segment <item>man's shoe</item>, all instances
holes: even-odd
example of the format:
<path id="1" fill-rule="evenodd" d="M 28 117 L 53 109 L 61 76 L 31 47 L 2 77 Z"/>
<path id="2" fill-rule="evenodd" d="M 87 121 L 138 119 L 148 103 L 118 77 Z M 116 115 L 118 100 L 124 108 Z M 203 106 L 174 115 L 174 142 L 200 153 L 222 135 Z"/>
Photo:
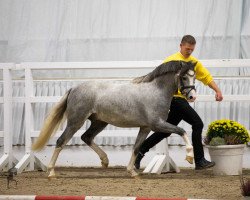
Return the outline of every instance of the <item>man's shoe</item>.
<path id="1" fill-rule="evenodd" d="M 140 169 L 140 163 L 142 159 L 144 156 L 144 154 L 140 152 L 139 152 L 136 158 L 135 163 L 134 165 L 136 169 Z"/>
<path id="2" fill-rule="evenodd" d="M 196 162 L 195 166 L 195 170 L 200 170 L 213 167 L 215 164 L 215 162 L 211 161 L 212 162 L 205 160 L 207 159 L 203 158 L 202 159 L 197 162 Z"/>

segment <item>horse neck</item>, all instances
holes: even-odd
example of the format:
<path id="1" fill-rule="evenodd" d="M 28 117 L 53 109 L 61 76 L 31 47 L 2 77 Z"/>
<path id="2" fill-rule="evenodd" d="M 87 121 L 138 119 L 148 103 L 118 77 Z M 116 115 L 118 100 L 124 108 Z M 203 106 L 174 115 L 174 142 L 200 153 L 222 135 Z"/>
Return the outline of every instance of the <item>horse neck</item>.
<path id="1" fill-rule="evenodd" d="M 178 87 L 176 83 L 175 77 L 175 73 L 168 73 L 166 74 L 165 74 L 156 78 L 155 77 L 154 83 L 156 84 L 157 88 L 162 89 L 165 93 L 167 90 L 169 94 L 174 94 L 176 91 Z"/>

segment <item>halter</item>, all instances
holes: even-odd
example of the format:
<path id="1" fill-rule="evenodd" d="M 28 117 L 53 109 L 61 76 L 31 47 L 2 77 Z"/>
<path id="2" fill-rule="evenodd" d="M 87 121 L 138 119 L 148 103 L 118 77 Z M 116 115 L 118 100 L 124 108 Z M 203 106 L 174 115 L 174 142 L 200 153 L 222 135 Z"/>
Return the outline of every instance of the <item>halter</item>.
<path id="1" fill-rule="evenodd" d="M 182 80 L 180 76 L 180 91 L 182 95 L 183 93 L 183 92 L 185 89 L 189 89 L 186 94 L 187 97 L 189 93 L 193 90 L 195 90 L 196 92 L 195 85 L 190 85 L 184 86 L 183 80 Z M 193 77 L 195 76 L 195 72 L 194 75 L 189 74 L 191 73 L 186 73 L 188 76 Z"/>

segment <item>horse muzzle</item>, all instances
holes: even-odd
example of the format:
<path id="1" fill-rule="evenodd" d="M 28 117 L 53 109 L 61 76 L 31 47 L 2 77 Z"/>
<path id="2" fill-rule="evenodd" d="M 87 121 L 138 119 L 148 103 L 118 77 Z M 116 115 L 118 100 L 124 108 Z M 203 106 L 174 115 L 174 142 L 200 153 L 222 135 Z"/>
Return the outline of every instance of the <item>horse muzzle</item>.
<path id="1" fill-rule="evenodd" d="M 190 95 L 192 96 L 188 96 L 187 99 L 189 102 L 194 102 L 196 100 L 196 96 L 192 95 L 194 96 Z"/>
<path id="2" fill-rule="evenodd" d="M 182 95 L 186 96 L 187 100 L 193 102 L 196 100 L 196 93 L 195 86 L 184 86 L 186 87 L 182 87 L 180 90 L 182 94 Z"/>

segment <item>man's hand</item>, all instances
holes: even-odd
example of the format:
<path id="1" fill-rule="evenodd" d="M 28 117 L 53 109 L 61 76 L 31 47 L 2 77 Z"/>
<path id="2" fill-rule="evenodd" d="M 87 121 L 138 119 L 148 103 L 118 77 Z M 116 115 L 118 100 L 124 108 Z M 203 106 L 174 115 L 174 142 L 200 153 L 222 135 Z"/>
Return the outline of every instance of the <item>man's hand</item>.
<path id="1" fill-rule="evenodd" d="M 216 101 L 222 101 L 223 99 L 222 93 L 219 91 L 217 92 L 216 93 L 215 97 Z"/>
<path id="2" fill-rule="evenodd" d="M 215 97 L 216 101 L 222 101 L 223 99 L 223 97 L 221 91 L 217 85 L 214 81 L 212 81 L 207 85 L 214 90 L 216 94 Z"/>

